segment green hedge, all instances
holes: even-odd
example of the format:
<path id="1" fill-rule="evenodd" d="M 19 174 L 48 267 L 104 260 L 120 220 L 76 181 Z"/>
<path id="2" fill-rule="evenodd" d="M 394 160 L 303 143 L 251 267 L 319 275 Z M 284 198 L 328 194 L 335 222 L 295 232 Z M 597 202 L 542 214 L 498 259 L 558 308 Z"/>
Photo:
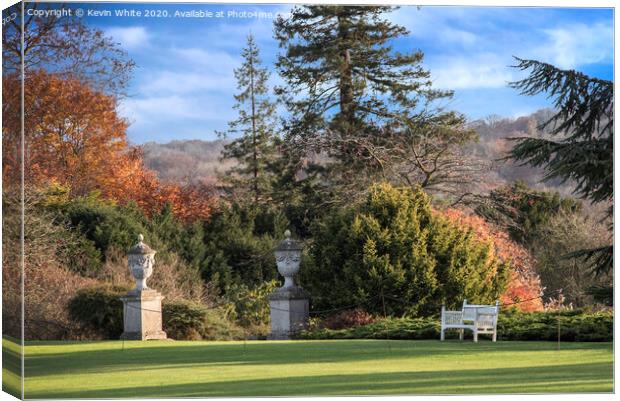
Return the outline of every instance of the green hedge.
<path id="1" fill-rule="evenodd" d="M 613 341 L 613 312 L 587 312 L 576 310 L 559 313 L 555 312 L 546 312 L 524 313 L 509 311 L 500 314 L 498 322 L 498 340 L 539 341 L 556 341 L 558 330 L 558 316 L 560 320 L 560 333 L 562 341 Z M 437 318 L 419 318 L 411 319 L 387 318 L 368 325 L 340 330 L 320 329 L 301 332 L 297 337 L 301 339 L 439 339 L 440 333 L 440 322 Z M 456 330 L 447 331 L 447 338 L 457 338 Z"/>
<path id="2" fill-rule="evenodd" d="M 386 318 L 367 325 L 344 329 L 337 330 L 325 329 L 299 332 L 298 338 L 303 339 L 424 339 L 439 338 L 440 329 L 440 325 L 438 320 L 431 318 Z"/>
<path id="3" fill-rule="evenodd" d="M 500 314 L 498 322 L 498 338 L 502 340 L 515 340 L 526 341 L 530 340 L 543 341 L 558 341 L 558 319 L 560 328 L 560 340 L 565 341 L 613 341 L 613 312 L 586 312 L 578 310 L 559 312 L 544 312 L 522 313 L 508 311 Z"/>

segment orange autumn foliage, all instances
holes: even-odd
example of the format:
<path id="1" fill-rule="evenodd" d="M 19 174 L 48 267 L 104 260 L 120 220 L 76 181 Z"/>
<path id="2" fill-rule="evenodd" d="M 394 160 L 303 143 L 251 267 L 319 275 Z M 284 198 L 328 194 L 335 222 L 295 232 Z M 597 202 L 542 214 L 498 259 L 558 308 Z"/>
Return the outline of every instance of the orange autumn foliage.
<path id="1" fill-rule="evenodd" d="M 511 275 L 507 289 L 501 297 L 500 302 L 504 305 L 515 303 L 516 307 L 523 311 L 535 311 L 544 309 L 541 297 L 542 289 L 539 276 L 533 270 L 533 261 L 528 251 L 522 246 L 511 240 L 506 232 L 493 227 L 481 217 L 455 209 L 448 209 L 441 212 L 451 220 L 472 230 L 481 241 L 492 241 L 495 249 L 495 256 L 510 263 L 511 269 Z"/>
<path id="2" fill-rule="evenodd" d="M 187 186 L 160 183 L 155 174 L 144 166 L 141 149 L 129 146 L 126 134 L 128 122 L 117 114 L 117 99 L 94 90 L 80 79 L 66 79 L 40 70 L 28 72 L 25 83 L 25 122 L 24 126 L 25 148 L 25 181 L 27 186 L 40 186 L 53 182 L 70 188 L 71 196 L 83 196 L 95 191 L 100 192 L 103 197 L 123 204 L 133 200 L 148 214 L 170 203 L 175 214 L 186 221 L 210 216 L 213 197 L 207 186 L 198 184 Z M 21 125 L 20 94 L 21 83 L 17 75 L 3 76 L 3 177 L 6 188 L 20 186 Z"/>

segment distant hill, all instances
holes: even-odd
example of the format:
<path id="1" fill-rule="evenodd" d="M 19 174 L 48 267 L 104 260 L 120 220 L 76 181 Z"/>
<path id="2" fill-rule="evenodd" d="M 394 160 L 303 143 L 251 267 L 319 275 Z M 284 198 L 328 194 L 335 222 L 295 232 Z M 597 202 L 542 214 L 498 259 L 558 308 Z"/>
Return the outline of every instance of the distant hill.
<path id="1" fill-rule="evenodd" d="M 488 160 L 494 161 L 493 168 L 484 184 L 486 190 L 517 180 L 523 180 L 533 187 L 541 189 L 547 187 L 557 189 L 564 194 L 570 194 L 570 188 L 565 185 L 560 186 L 560 182 L 541 183 L 543 170 L 527 166 L 519 166 L 509 161 L 499 161 L 513 145 L 512 141 L 505 139 L 523 136 L 548 136 L 548 132 L 541 132 L 536 128 L 553 114 L 550 110 L 544 109 L 527 116 L 516 118 L 506 118 L 495 116 L 471 122 L 471 126 L 480 134 L 480 141 L 472 147 L 472 152 Z M 150 142 L 143 145 L 146 164 L 149 168 L 156 171 L 161 180 L 174 182 L 204 180 L 208 182 L 214 182 L 218 173 L 224 172 L 236 164 L 233 160 L 219 161 L 220 155 L 227 141 L 223 140 L 210 141 L 194 140 L 176 140 L 165 144 Z"/>
<path id="2" fill-rule="evenodd" d="M 544 175 L 543 169 L 519 164 L 503 159 L 514 145 L 515 142 L 509 139 L 527 136 L 544 138 L 550 136 L 548 128 L 541 132 L 537 127 L 548 120 L 554 113 L 549 109 L 541 109 L 529 115 L 516 118 L 505 118 L 497 116 L 492 116 L 483 120 L 473 121 L 470 126 L 479 133 L 479 142 L 473 147 L 473 151 L 481 157 L 493 161 L 493 167 L 486 182 L 488 187 L 492 188 L 519 180 L 525 181 L 529 186 L 540 189 L 552 188 L 566 195 L 571 193 L 572 187 L 566 184 L 562 184 L 560 180 L 542 182 Z"/>
<path id="3" fill-rule="evenodd" d="M 218 174 L 229 169 L 236 164 L 233 160 L 220 161 L 220 155 L 227 141 L 223 140 L 210 141 L 194 140 L 177 140 L 164 144 L 153 142 L 148 142 L 143 145 L 145 162 L 147 167 L 155 171 L 161 180 L 171 182 L 204 180 L 208 182 L 213 182 Z"/>

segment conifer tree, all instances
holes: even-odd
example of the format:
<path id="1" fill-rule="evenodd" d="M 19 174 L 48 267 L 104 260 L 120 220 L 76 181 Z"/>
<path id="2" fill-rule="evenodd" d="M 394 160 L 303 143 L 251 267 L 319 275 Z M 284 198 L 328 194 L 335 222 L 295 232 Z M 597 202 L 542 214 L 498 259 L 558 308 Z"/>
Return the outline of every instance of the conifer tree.
<path id="1" fill-rule="evenodd" d="M 238 116 L 236 120 L 229 122 L 229 129 L 223 133 L 217 133 L 223 136 L 232 135 L 239 136 L 226 146 L 221 157 L 236 159 L 240 164 L 227 172 L 226 180 L 234 189 L 238 195 L 250 197 L 255 205 L 269 198 L 274 179 L 273 168 L 278 156 L 278 137 L 274 130 L 275 125 L 275 105 L 269 98 L 269 91 L 267 83 L 270 74 L 267 69 L 262 67 L 258 48 L 252 35 L 248 35 L 247 40 L 247 45 L 242 51 L 243 63 L 234 73 L 238 86 L 239 93 L 234 96 L 236 103 L 234 107 L 238 112 Z"/>
<path id="2" fill-rule="evenodd" d="M 520 90 L 521 94 L 532 96 L 541 93 L 547 93 L 549 98 L 553 99 L 556 113 L 539 128 L 551 128 L 552 138 L 536 138 L 528 137 L 516 138 L 517 143 L 510 152 L 510 158 L 523 163 L 545 168 L 546 172 L 545 179 L 558 179 L 574 182 L 576 194 L 593 202 L 608 202 L 613 200 L 613 118 L 614 102 L 612 81 L 593 78 L 573 70 L 562 70 L 548 64 L 533 60 L 517 59 L 516 69 L 529 70 L 530 74 L 526 79 L 511 83 L 512 87 Z M 573 256 L 584 256 L 593 262 L 595 269 L 599 272 L 610 272 L 613 268 L 613 245 L 587 250 L 577 253 Z M 608 210 L 608 215 L 612 217 L 613 209 L 611 205 Z"/>
<path id="3" fill-rule="evenodd" d="M 334 211 L 312 225 L 313 242 L 301 271 L 300 283 L 313 294 L 313 307 L 320 310 L 345 307 L 345 305 L 360 304 L 369 312 L 400 316 L 428 315 L 437 313 L 443 303 L 450 307 L 457 307 L 464 298 L 478 303 L 490 303 L 503 293 L 509 278 L 509 265 L 495 255 L 494 244 L 486 239 L 478 239 L 473 229 L 450 220 L 432 209 L 429 198 L 420 188 L 394 187 L 388 184 L 372 185 L 365 200 Z"/>
<path id="4" fill-rule="evenodd" d="M 368 150 L 360 139 L 373 135 L 380 136 L 386 121 L 402 120 L 409 121 L 426 113 L 428 102 L 439 97 L 451 96 L 450 92 L 437 91 L 431 88 L 430 73 L 421 66 L 423 54 L 420 50 L 405 55 L 393 49 L 392 41 L 409 33 L 405 28 L 388 21 L 381 16 L 394 8 L 382 6 L 316 6 L 295 7 L 288 18 L 280 17 L 275 24 L 275 35 L 284 51 L 279 57 L 276 66 L 287 85 L 279 90 L 291 115 L 286 127 L 287 139 L 305 144 L 317 144 L 317 137 L 321 138 L 319 147 L 327 148 L 331 156 L 346 162 L 354 162 L 367 155 Z"/>
<path id="5" fill-rule="evenodd" d="M 418 50 L 402 52 L 395 49 L 394 44 L 409 33 L 405 28 L 391 22 L 384 16 L 395 8 L 384 6 L 345 6 L 318 5 L 295 7 L 289 16 L 278 18 L 275 23 L 275 35 L 282 49 L 275 66 L 286 85 L 275 89 L 289 113 L 283 124 L 284 140 L 283 153 L 288 175 L 297 177 L 288 204 L 301 201 L 299 211 L 306 216 L 318 214 L 327 207 L 363 197 L 371 184 L 381 181 L 401 183 L 404 176 L 413 186 L 422 185 L 426 174 L 424 160 L 403 170 L 403 165 L 416 158 L 412 153 L 418 150 L 414 143 L 422 138 L 440 145 L 439 131 L 454 137 L 453 143 L 461 147 L 474 140 L 476 136 L 463 136 L 457 114 L 444 112 L 435 100 L 452 97 L 452 92 L 433 89 L 429 71 L 422 67 L 423 53 Z M 448 196 L 460 199 L 463 191 L 451 188 Z M 434 176 L 454 177 L 454 172 L 438 172 Z M 458 153 L 451 150 L 438 154 L 452 157 Z M 445 187 L 444 183 L 433 182 L 437 189 Z"/>

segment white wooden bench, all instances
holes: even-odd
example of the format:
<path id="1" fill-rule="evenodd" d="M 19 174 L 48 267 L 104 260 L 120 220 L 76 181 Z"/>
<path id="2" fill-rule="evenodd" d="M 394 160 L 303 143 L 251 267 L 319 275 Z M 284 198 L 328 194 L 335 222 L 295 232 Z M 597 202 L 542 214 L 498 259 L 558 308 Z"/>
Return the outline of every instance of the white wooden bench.
<path id="1" fill-rule="evenodd" d="M 464 299 L 462 311 L 449 311 L 445 310 L 445 306 L 442 306 L 441 325 L 441 341 L 445 340 L 445 330 L 450 329 L 459 329 L 459 337 L 462 341 L 465 329 L 473 331 L 473 341 L 477 343 L 479 334 L 492 334 L 492 341 L 496 342 L 497 336 L 497 322 L 499 311 L 499 301 L 494 305 L 479 305 L 469 304 Z"/>

